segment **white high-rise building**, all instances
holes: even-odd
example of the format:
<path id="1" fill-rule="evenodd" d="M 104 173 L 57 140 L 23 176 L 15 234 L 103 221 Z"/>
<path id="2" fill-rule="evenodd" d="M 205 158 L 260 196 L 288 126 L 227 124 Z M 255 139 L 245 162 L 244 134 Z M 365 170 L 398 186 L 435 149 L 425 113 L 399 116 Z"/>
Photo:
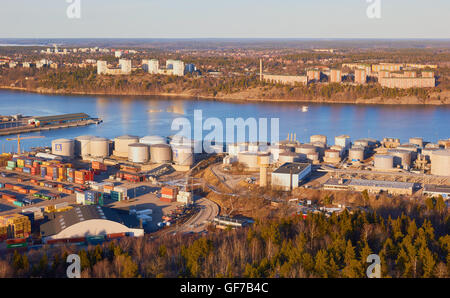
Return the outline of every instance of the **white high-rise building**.
<path id="1" fill-rule="evenodd" d="M 131 64 L 131 60 L 125 59 L 120 59 L 119 62 L 119 66 L 121 70 L 121 74 L 131 74 L 131 70 L 132 68 Z"/>
<path id="2" fill-rule="evenodd" d="M 101 60 L 97 61 L 97 74 L 102 75 L 100 74 L 105 74 L 107 71 L 107 62 L 105 61 L 99 61 Z"/>
<path id="3" fill-rule="evenodd" d="M 151 74 L 158 74 L 159 68 L 159 61 L 156 59 L 151 59 L 149 60 L 143 60 L 143 66 L 144 70 Z"/>
<path id="4" fill-rule="evenodd" d="M 170 59 L 166 61 L 166 67 L 167 69 L 171 69 L 173 70 L 172 73 L 174 75 L 180 76 L 184 76 L 185 67 L 184 62 L 179 60 L 174 60 Z"/>

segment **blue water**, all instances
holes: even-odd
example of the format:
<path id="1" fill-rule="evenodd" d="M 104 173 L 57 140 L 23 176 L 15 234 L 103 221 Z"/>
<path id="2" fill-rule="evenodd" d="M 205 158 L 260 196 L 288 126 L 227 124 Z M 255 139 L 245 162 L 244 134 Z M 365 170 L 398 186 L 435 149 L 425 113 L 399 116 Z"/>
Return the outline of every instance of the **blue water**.
<path id="1" fill-rule="evenodd" d="M 125 134 L 129 134 L 141 136 L 152 135 L 170 136 L 178 132 L 171 130 L 172 121 L 181 116 L 193 120 L 194 110 L 202 110 L 203 118 L 216 117 L 223 120 L 225 127 L 225 118 L 279 118 L 280 139 L 285 139 L 288 133 L 296 133 L 298 141 L 308 142 L 311 134 L 323 134 L 327 136 L 330 144 L 334 144 L 334 135 L 349 134 L 353 140 L 365 137 L 380 139 L 384 137 L 395 137 L 406 143 L 409 137 L 422 137 L 427 141 L 436 142 L 438 139 L 450 138 L 450 106 L 353 105 L 349 104 L 257 103 L 234 103 L 207 101 L 192 99 L 165 98 L 160 96 L 146 97 L 112 96 L 69 96 L 47 95 L 6 91 L 0 91 L 0 115 L 22 114 L 36 116 L 83 112 L 102 119 L 103 123 L 96 125 L 28 134 L 46 136 L 42 139 L 23 140 L 22 146 L 26 149 L 35 146 L 50 146 L 51 140 L 63 137 L 72 138 L 82 135 L 93 135 L 110 138 Z M 6 137 L 0 137 L 0 150 L 10 152 L 16 149 L 16 142 L 6 141 Z M 302 105 L 308 105 L 308 112 L 302 112 Z M 204 131 L 204 137 L 209 131 Z"/>

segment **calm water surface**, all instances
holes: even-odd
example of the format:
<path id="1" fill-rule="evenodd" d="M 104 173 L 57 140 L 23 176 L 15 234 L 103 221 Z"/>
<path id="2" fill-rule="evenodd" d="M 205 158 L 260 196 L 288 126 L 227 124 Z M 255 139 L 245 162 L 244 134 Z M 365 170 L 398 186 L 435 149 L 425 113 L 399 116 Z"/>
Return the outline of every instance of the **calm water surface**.
<path id="1" fill-rule="evenodd" d="M 407 142 L 409 137 L 422 137 L 427 141 L 437 142 L 437 140 L 450 137 L 450 106 L 406 106 L 372 105 L 282 103 L 231 103 L 159 97 L 85 96 L 60 96 L 4 91 L 0 91 L 0 115 L 18 114 L 39 116 L 81 112 L 103 119 L 103 124 L 29 134 L 27 135 L 42 135 L 47 138 L 23 141 L 23 148 L 35 146 L 50 146 L 51 140 L 63 137 L 72 138 L 82 135 L 93 135 L 110 138 L 125 134 L 142 136 L 151 135 L 169 136 L 178 132 L 171 130 L 172 121 L 180 116 L 193 120 L 194 110 L 201 109 L 204 117 L 216 117 L 223 120 L 225 126 L 225 118 L 269 118 L 276 117 L 280 119 L 280 139 L 285 139 L 288 133 L 296 133 L 299 141 L 308 143 L 310 134 L 325 134 L 329 139 L 329 143 L 334 144 L 334 136 L 347 133 L 354 140 L 365 137 L 381 139 L 385 137 L 397 137 L 403 142 Z M 16 142 L 6 141 L 4 137 L 0 137 L 0 150 L 11 151 L 16 148 Z M 302 112 L 302 105 L 308 105 L 308 112 Z"/>

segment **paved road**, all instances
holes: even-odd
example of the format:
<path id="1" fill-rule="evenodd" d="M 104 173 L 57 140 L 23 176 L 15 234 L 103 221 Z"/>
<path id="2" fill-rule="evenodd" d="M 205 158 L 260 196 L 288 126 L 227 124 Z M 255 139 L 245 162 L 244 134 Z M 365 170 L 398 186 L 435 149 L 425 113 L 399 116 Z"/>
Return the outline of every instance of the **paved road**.
<path id="1" fill-rule="evenodd" d="M 205 198 L 202 198 L 195 201 L 196 205 L 200 208 L 199 212 L 192 217 L 187 220 L 186 222 L 179 226 L 175 225 L 169 228 L 165 231 L 161 232 L 161 236 L 169 234 L 189 233 L 191 232 L 198 233 L 206 230 L 207 224 L 215 218 L 219 213 L 219 206 L 215 203 Z"/>

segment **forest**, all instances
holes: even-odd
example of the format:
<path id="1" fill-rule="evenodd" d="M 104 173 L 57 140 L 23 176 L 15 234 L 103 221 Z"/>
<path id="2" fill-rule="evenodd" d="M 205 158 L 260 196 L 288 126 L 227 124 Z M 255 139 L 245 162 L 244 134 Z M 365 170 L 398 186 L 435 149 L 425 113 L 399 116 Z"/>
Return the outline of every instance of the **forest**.
<path id="1" fill-rule="evenodd" d="M 166 236 L 158 238 L 149 235 L 139 238 L 128 238 L 85 248 L 70 247 L 48 248 L 21 253 L 16 251 L 0 258 L 0 277 L 65 277 L 67 265 L 66 258 L 70 253 L 79 253 L 83 278 L 135 278 L 194 277 L 305 278 L 366 278 L 367 256 L 374 253 L 379 255 L 381 262 L 381 274 L 383 278 L 448 278 L 450 270 L 450 217 L 446 208 L 442 208 L 442 200 L 430 199 L 424 205 L 410 204 L 400 210 L 392 210 L 394 214 L 402 211 L 398 217 L 391 217 L 388 212 L 345 212 L 327 217 L 321 214 L 309 214 L 306 218 L 295 216 L 258 220 L 251 226 L 237 230 L 212 230 L 207 236 L 187 235 Z"/>

